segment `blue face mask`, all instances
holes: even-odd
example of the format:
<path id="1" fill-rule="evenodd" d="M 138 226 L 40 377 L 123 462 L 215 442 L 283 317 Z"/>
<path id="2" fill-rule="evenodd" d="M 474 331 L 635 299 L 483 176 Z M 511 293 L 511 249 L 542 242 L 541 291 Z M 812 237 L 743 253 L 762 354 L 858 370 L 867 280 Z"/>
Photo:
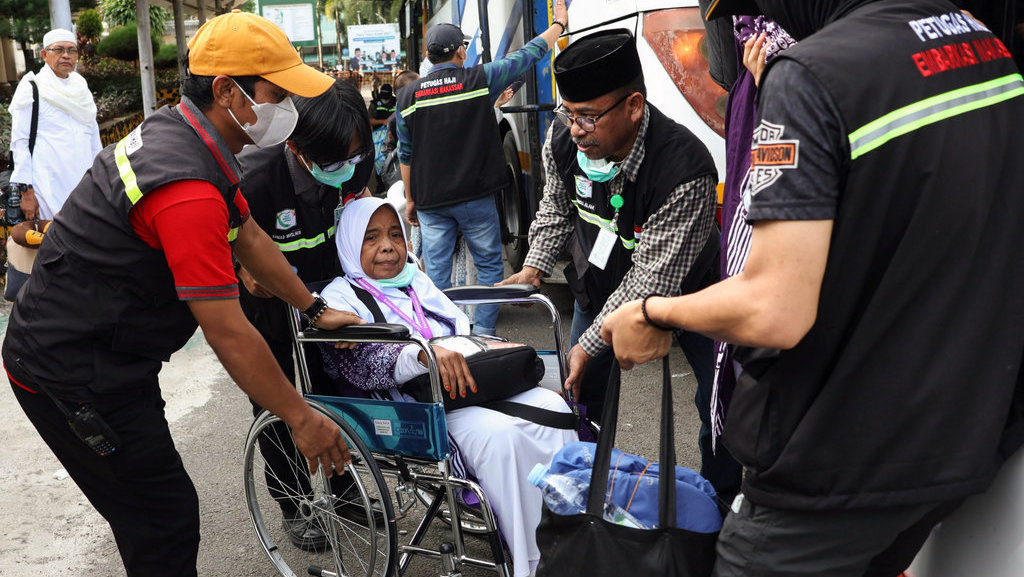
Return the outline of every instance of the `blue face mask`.
<path id="1" fill-rule="evenodd" d="M 407 262 L 401 272 L 393 278 L 376 280 L 375 282 L 382 287 L 393 288 L 401 288 L 409 286 L 413 280 L 417 269 L 416 265 L 410 262 Z"/>
<path id="2" fill-rule="evenodd" d="M 346 163 L 340 168 L 331 172 L 325 172 L 315 163 L 311 163 L 312 167 L 310 171 L 312 175 L 315 179 L 323 184 L 336 188 L 340 188 L 342 184 L 351 179 L 355 172 L 356 165 L 352 163 Z"/>
<path id="3" fill-rule="evenodd" d="M 592 160 L 587 157 L 583 152 L 578 150 L 577 153 L 577 161 L 579 166 L 591 181 L 603 183 L 609 181 L 617 175 L 619 168 L 618 164 L 611 162 L 606 159 Z"/>

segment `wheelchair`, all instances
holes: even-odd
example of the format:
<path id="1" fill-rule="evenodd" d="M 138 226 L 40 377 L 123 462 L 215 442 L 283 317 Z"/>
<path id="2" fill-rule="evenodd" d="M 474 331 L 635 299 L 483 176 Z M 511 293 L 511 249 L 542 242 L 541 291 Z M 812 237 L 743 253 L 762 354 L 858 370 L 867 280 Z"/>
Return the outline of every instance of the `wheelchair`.
<path id="1" fill-rule="evenodd" d="M 352 463 L 329 480 L 322 469 L 312 476 L 280 419 L 266 410 L 256 418 L 248 433 L 244 454 L 244 489 L 248 509 L 258 540 L 275 567 L 284 577 L 300 575 L 370 577 L 403 576 L 415 555 L 440 561 L 442 575 L 456 577 L 464 565 L 494 570 L 501 577 L 511 577 L 511 564 L 486 495 L 475 481 L 453 475 L 443 400 L 444 392 L 433 351 L 425 340 L 404 326 L 391 324 L 366 324 L 329 331 L 302 328 L 300 313 L 292 308 L 292 331 L 298 368 L 296 381 L 311 408 L 333 420 L 350 449 Z M 363 343 L 417 344 L 427 356 L 433 403 L 385 401 L 311 394 L 310 376 L 304 345 L 340 341 Z M 540 304 L 551 313 L 555 351 L 538 351 L 546 366 L 546 380 L 564 382 L 566 370 L 560 315 L 553 303 L 531 284 L 498 287 L 464 286 L 444 291 L 457 305 L 506 304 Z M 306 543 L 293 543 L 285 526 L 283 503 L 297 510 L 291 520 L 316 529 L 317 539 Z M 420 502 L 424 513 L 404 545 L 399 543 L 398 521 L 411 516 Z M 491 559 L 469 556 L 464 539 L 467 533 L 481 536 L 490 550 Z M 424 538 L 436 523 L 447 535 L 438 549 L 424 547 Z M 286 467 L 266 467 L 267 462 L 287 463 Z"/>

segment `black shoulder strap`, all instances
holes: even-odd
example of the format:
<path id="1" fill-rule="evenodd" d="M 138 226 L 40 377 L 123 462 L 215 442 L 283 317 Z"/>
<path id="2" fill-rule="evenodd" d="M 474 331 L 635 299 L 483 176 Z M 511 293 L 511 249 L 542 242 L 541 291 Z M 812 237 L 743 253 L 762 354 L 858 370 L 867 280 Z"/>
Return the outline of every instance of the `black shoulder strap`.
<path id="1" fill-rule="evenodd" d="M 577 430 L 579 426 L 579 416 L 572 412 L 565 413 L 543 409 L 529 405 L 508 401 L 501 400 L 481 403 L 477 406 L 501 412 L 508 415 L 530 421 L 550 428 L 570 430 Z"/>
<path id="2" fill-rule="evenodd" d="M 387 322 L 377 302 L 369 292 L 357 285 L 350 283 L 350 285 L 357 297 L 370 311 L 376 323 L 385 323 Z"/>
<path id="3" fill-rule="evenodd" d="M 33 101 L 29 141 L 29 147 L 30 155 L 33 154 L 37 135 L 40 103 L 39 102 L 39 93 L 38 88 L 34 80 L 28 80 L 31 86 L 33 97 Z"/>

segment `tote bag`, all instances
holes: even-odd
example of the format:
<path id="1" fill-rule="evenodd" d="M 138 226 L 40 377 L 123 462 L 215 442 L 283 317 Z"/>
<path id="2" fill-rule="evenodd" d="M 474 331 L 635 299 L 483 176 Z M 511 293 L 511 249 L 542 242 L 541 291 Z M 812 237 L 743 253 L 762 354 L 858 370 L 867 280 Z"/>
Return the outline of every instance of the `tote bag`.
<path id="1" fill-rule="evenodd" d="M 602 514 L 611 464 L 611 455 L 617 424 L 620 378 L 617 361 L 611 370 L 593 469 L 604 474 L 591 474 L 586 512 L 575 515 L 558 515 L 545 508 L 536 535 L 541 557 L 536 573 L 537 577 L 558 577 L 569 574 L 591 577 L 620 577 L 632 575 L 653 575 L 669 577 L 709 577 L 715 561 L 715 549 L 718 533 L 702 533 L 676 528 L 676 504 L 675 483 L 661 482 L 658 487 L 658 528 L 648 530 L 627 527 L 605 520 Z M 659 460 L 661 471 L 675 471 L 674 427 L 669 364 L 666 356 L 663 362 L 663 380 Z"/>

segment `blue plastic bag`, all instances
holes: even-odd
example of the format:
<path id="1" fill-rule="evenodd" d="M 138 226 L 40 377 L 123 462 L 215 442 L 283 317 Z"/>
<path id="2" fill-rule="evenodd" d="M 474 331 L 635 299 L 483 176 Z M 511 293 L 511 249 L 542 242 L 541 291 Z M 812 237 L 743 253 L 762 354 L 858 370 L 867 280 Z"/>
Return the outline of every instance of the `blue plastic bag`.
<path id="1" fill-rule="evenodd" d="M 613 448 L 611 455 L 611 467 L 612 475 L 609 479 L 609 501 L 625 509 L 636 518 L 653 527 L 658 524 L 658 483 L 660 476 L 659 463 L 653 463 L 637 455 L 629 454 Z M 675 478 L 677 501 L 676 527 L 703 533 L 711 533 L 719 531 L 722 525 L 722 518 L 717 505 L 715 491 L 710 482 L 691 469 L 676 465 Z M 588 487 L 594 459 L 595 443 L 585 442 L 574 442 L 566 445 L 553 457 L 550 467 L 550 472 L 584 479 Z"/>

